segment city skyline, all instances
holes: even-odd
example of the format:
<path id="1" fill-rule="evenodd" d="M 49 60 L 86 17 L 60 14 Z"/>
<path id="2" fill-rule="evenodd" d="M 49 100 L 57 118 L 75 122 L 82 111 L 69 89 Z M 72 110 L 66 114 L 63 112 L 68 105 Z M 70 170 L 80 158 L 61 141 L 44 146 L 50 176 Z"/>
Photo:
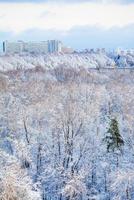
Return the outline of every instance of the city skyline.
<path id="1" fill-rule="evenodd" d="M 129 1 L 125 0 L 84 0 L 73 1 L 61 0 L 57 1 L 53 0 L 42 1 L 44 0 L 37 1 L 33 0 L 9 1 L 0 1 L 0 40 L 10 40 L 14 41 L 18 40 L 33 41 L 38 41 L 55 39 L 63 41 L 64 44 L 68 46 L 69 45 L 75 49 L 94 48 L 100 47 L 98 48 L 114 49 L 119 47 L 123 49 L 128 49 L 134 47 L 134 5 L 134 1 L 130 0 Z"/>

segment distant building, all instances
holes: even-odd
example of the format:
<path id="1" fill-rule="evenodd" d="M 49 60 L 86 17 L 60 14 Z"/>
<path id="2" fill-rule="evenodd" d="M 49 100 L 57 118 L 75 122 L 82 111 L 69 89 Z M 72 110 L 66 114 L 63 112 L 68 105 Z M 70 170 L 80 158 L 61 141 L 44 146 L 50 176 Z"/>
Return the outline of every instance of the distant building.
<path id="1" fill-rule="evenodd" d="M 4 43 L 3 41 L 3 52 L 6 53 L 21 53 L 23 50 L 23 45 L 22 41 L 12 42 L 5 41 Z"/>
<path id="2" fill-rule="evenodd" d="M 74 51 L 74 49 L 70 47 L 62 46 L 61 48 L 61 52 L 67 54 L 73 53 Z"/>
<path id="3" fill-rule="evenodd" d="M 47 41 L 44 41 L 40 42 L 24 42 L 23 45 L 23 52 L 34 53 L 40 54 L 43 53 L 48 53 L 48 45 Z"/>
<path id="4" fill-rule="evenodd" d="M 24 52 L 31 53 L 36 53 L 38 54 L 43 53 L 47 54 L 45 53 L 52 53 L 61 52 L 62 44 L 60 41 L 56 40 L 47 40 L 49 41 L 33 42 L 28 42 L 20 41 L 14 42 L 4 41 L 3 44 L 3 52 L 8 54 L 21 53 L 26 53 Z"/>
<path id="5" fill-rule="evenodd" d="M 48 52 L 51 53 L 57 52 L 61 52 L 62 45 L 61 41 L 55 40 L 49 40 L 47 41 L 48 43 Z"/>

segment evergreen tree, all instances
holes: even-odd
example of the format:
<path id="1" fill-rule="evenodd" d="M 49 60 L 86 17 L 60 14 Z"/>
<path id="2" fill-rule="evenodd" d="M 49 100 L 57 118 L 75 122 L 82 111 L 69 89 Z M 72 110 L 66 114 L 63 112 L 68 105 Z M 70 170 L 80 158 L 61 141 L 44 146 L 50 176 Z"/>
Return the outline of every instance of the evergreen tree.
<path id="1" fill-rule="evenodd" d="M 119 130 L 118 123 L 117 119 L 113 118 L 114 119 L 111 119 L 109 128 L 107 132 L 107 134 L 104 139 L 105 143 L 106 141 L 107 147 L 107 152 L 111 152 L 109 151 L 115 152 L 119 151 L 122 152 L 122 147 L 124 144 L 124 142 Z"/>

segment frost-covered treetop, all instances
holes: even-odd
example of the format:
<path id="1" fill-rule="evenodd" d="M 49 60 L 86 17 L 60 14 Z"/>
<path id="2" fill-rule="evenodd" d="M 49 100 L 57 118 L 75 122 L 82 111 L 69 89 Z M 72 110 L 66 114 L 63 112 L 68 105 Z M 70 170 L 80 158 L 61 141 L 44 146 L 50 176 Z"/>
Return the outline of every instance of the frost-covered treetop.
<path id="1" fill-rule="evenodd" d="M 35 55 L 4 55 L 0 57 L 0 69 L 1 71 L 5 71 L 17 69 L 29 69 L 37 67 L 42 67 L 46 70 L 47 69 L 52 69 L 60 66 L 76 68 L 83 68 L 87 69 L 92 68 L 98 68 L 96 69 L 103 68 L 118 68 L 116 67 L 123 68 L 133 68 L 134 66 L 134 54 L 130 53 L 118 54 L 120 53 L 99 53 L 101 52 L 95 53 L 86 53 L 82 52 L 84 53 L 61 54 Z"/>

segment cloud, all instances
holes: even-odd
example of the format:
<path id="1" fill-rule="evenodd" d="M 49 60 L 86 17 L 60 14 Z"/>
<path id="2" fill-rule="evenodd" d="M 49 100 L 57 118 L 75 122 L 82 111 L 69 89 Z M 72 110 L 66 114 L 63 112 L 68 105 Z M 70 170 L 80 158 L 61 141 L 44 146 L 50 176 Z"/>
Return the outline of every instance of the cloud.
<path id="1" fill-rule="evenodd" d="M 75 27 L 72 29 L 66 37 L 65 41 L 72 44 L 75 48 L 81 49 L 88 48 L 96 48 L 100 47 L 101 48 L 105 47 L 107 49 L 114 49 L 118 47 L 124 48 L 133 48 L 134 46 L 134 24 L 129 25 L 124 27 L 113 27 L 110 29 L 103 29 L 100 27 L 93 26 Z"/>
<path id="2" fill-rule="evenodd" d="M 80 26 L 74 27 L 70 30 L 68 32 L 52 30 L 49 30 L 33 29 L 25 31 L 17 35 L 12 34 L 12 38 L 10 33 L 9 32 L 10 40 L 16 40 L 21 39 L 26 41 L 30 39 L 31 40 L 36 41 L 52 39 L 57 39 L 61 40 L 65 44 L 71 46 L 76 49 L 95 48 L 101 48 L 105 47 L 107 49 L 114 49 L 118 47 L 124 48 L 133 48 L 134 46 L 134 24 L 133 24 L 123 27 L 114 27 L 110 29 L 103 29 L 102 27 L 94 26 Z M 6 34 L 7 36 L 8 38 L 8 34 Z"/>
<path id="3" fill-rule="evenodd" d="M 92 2 L 96 3 L 94 2 L 101 3 L 117 3 L 126 4 L 130 4 L 134 3 L 133 0 L 37 0 L 39 1 L 35 0 L 0 0 L 0 2 L 4 2 L 2 3 L 8 2 L 12 3 L 16 2 L 17 3 L 21 3 L 19 2 L 23 3 L 27 2 L 28 4 L 28 2 L 33 3 L 37 3 L 41 2 L 45 3 L 48 2 L 53 3 L 51 2 L 62 3 L 74 3 L 78 2 L 76 3 L 81 2 L 79 3 L 88 2 Z"/>
<path id="4" fill-rule="evenodd" d="M 0 37 L 2 41 L 6 39 L 11 40 L 23 39 L 21 40 L 38 40 L 57 39 L 62 40 L 65 44 L 70 45 L 77 49 L 97 47 L 115 48 L 119 46 L 126 48 L 132 48 L 134 45 L 133 40 L 134 42 L 134 4 L 128 4 L 133 1 L 118 0 L 114 1 L 115 0 L 98 0 L 94 1 L 82 0 L 68 0 L 60 1 L 53 0 L 47 1 L 34 4 L 35 1 L 19 3 L 0 3 Z"/>
<path id="5" fill-rule="evenodd" d="M 15 3 L 14 4 L 8 3 L 0 3 L 0 11 L 1 15 L 0 20 L 0 31 L 10 31 L 16 34 L 29 29 L 40 29 L 49 30 L 49 29 L 61 31 L 68 31 L 76 26 L 92 26 L 96 25 L 101 26 L 105 29 L 108 29 L 114 26 L 122 27 L 130 24 L 134 23 L 134 5 L 109 4 L 89 3 L 90 2 L 81 3 L 77 1 L 75 4 L 67 3 L 60 4 L 56 3 L 53 4 L 51 0 L 51 3 L 41 3 L 37 4 L 31 3 L 19 3 L 21 4 Z"/>

